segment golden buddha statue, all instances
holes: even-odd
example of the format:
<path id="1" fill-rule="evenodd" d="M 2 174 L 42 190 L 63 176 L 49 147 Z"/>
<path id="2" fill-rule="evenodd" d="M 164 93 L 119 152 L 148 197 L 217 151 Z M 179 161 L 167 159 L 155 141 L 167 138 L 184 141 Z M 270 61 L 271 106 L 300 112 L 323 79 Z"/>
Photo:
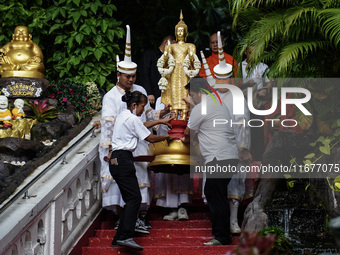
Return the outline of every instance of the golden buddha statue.
<path id="1" fill-rule="evenodd" d="M 159 60 L 157 65 L 162 76 L 167 78 L 166 85 L 162 88 L 160 83 L 160 87 L 162 91 L 161 98 L 161 102 L 165 104 L 171 104 L 172 108 L 171 108 L 176 114 L 176 118 L 180 113 L 180 120 L 186 120 L 186 112 L 189 108 L 189 105 L 181 98 L 187 97 L 187 92 L 184 86 L 188 83 L 189 79 L 197 75 L 200 69 L 201 64 L 196 54 L 196 48 L 194 44 L 186 43 L 186 39 L 188 34 L 188 28 L 183 19 L 182 10 L 180 16 L 180 20 L 175 29 L 176 43 L 165 46 L 164 55 Z M 161 72 L 165 70 L 160 67 L 166 63 L 170 68 L 165 72 Z M 162 81 L 162 77 L 160 81 Z"/>
<path id="2" fill-rule="evenodd" d="M 2 78 L 9 77 L 17 77 L 40 78 L 44 78 L 44 71 L 43 56 L 42 52 L 40 48 L 37 44 L 32 41 L 32 36 L 26 26 L 17 26 L 14 31 L 12 35 L 12 40 L 0 49 L 0 51 L 4 54 L 0 56 L 0 73 L 2 76 Z"/>

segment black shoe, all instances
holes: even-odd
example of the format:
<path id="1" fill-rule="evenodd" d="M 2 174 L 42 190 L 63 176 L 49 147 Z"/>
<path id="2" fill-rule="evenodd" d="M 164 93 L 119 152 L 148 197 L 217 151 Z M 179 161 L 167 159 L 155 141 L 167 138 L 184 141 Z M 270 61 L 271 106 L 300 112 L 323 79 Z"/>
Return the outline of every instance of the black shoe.
<path id="1" fill-rule="evenodd" d="M 117 241 L 114 239 L 111 244 L 110 247 L 114 247 L 118 246 Z"/>
<path id="2" fill-rule="evenodd" d="M 117 244 L 119 245 L 128 247 L 134 249 L 141 251 L 143 250 L 143 247 L 139 245 L 134 242 L 133 238 L 129 238 L 125 240 L 117 240 Z"/>
<path id="3" fill-rule="evenodd" d="M 146 234 L 150 234 L 150 233 L 145 226 L 143 221 L 138 218 L 137 217 L 135 228 L 135 232 Z"/>
<path id="4" fill-rule="evenodd" d="M 145 225 L 146 229 L 152 229 L 152 227 L 146 216 L 140 216 L 139 219 L 144 222 L 144 227 Z"/>

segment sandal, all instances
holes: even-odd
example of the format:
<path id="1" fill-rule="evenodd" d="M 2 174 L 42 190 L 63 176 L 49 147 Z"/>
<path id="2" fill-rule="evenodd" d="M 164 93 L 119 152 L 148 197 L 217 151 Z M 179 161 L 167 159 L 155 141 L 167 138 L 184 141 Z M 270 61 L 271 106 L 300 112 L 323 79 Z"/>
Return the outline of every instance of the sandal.
<path id="1" fill-rule="evenodd" d="M 203 244 L 205 246 L 212 246 L 223 245 L 221 242 L 216 239 L 213 239 Z"/>

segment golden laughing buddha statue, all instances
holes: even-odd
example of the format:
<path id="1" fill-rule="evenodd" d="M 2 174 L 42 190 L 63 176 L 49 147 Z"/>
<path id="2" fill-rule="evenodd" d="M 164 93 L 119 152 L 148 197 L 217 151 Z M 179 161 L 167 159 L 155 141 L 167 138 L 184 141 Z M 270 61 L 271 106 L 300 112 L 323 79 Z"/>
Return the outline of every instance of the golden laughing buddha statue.
<path id="1" fill-rule="evenodd" d="M 0 73 L 2 78 L 9 77 L 17 77 L 40 78 L 44 78 L 44 71 L 43 56 L 42 52 L 40 48 L 37 44 L 32 41 L 32 36 L 26 26 L 17 26 L 14 31 L 12 35 L 12 40 L 0 49 L 0 51 L 4 54 L 0 56 Z"/>

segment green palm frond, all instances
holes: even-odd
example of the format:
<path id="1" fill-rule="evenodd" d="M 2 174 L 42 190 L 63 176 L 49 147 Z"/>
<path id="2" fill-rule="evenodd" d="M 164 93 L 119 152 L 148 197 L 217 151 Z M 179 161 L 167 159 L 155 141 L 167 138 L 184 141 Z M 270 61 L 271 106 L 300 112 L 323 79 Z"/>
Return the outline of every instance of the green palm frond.
<path id="1" fill-rule="evenodd" d="M 288 45 L 283 48 L 280 54 L 277 62 L 277 66 L 279 71 L 286 71 L 290 67 L 292 62 L 300 57 L 300 58 L 304 58 L 307 55 L 316 51 L 316 50 L 325 48 L 328 44 L 328 42 L 326 41 L 304 41 L 306 42 L 301 42 L 293 43 Z"/>
<path id="2" fill-rule="evenodd" d="M 312 27 L 307 25 L 315 23 L 316 17 L 316 9 L 312 7 L 305 8 L 300 6 L 297 7 L 294 7 L 287 10 L 284 16 L 285 24 L 285 30 L 283 34 L 283 36 L 290 36 L 294 38 L 295 36 L 295 40 L 298 40 L 301 32 L 308 34 L 310 33 L 309 28 Z"/>
<path id="3" fill-rule="evenodd" d="M 273 41 L 279 38 L 282 40 L 282 36 L 284 29 L 284 25 L 283 14 L 275 12 L 265 17 L 259 21 L 255 22 L 251 29 L 249 33 L 249 38 L 251 38 L 250 42 L 250 46 L 254 47 L 254 50 L 251 55 L 251 59 L 249 61 L 252 65 L 256 63 L 255 59 L 259 59 L 263 53 L 266 47 Z"/>
<path id="4" fill-rule="evenodd" d="M 326 10 L 321 10 L 317 13 L 320 19 L 320 23 L 321 31 L 325 37 L 331 41 L 335 47 L 338 47 L 338 45 L 340 41 L 340 9 L 324 9 Z"/>

